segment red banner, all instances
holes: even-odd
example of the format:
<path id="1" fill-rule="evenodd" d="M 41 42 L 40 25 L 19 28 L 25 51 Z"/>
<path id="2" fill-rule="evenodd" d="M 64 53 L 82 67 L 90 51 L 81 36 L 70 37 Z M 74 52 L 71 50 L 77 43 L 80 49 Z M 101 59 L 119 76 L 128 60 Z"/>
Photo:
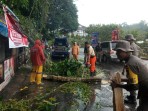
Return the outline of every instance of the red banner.
<path id="1" fill-rule="evenodd" d="M 5 5 L 3 8 L 5 16 L 6 23 L 8 30 L 9 44 L 9 48 L 13 48 L 24 47 L 28 47 L 28 41 L 27 36 L 24 35 L 21 30 L 19 23 L 15 18 L 15 16 L 11 14 L 11 11 L 10 13 L 8 9 Z"/>
<path id="2" fill-rule="evenodd" d="M 119 30 L 113 30 L 112 33 L 112 41 L 117 40 L 119 40 Z"/>

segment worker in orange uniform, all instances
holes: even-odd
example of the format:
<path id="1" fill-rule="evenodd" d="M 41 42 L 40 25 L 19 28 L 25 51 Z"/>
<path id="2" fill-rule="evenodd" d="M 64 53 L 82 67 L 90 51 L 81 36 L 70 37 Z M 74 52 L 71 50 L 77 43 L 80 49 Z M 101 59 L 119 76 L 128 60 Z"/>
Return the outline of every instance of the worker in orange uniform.
<path id="1" fill-rule="evenodd" d="M 96 57 L 93 47 L 87 42 L 86 41 L 86 45 L 88 49 L 87 57 L 87 61 L 86 65 L 89 66 L 90 66 L 90 75 L 91 77 L 96 75 Z"/>
<path id="2" fill-rule="evenodd" d="M 72 47 L 72 54 L 74 59 L 78 61 L 79 49 L 79 47 L 75 41 Z"/>
<path id="3" fill-rule="evenodd" d="M 31 49 L 30 54 L 31 52 L 31 58 L 32 66 L 33 66 L 30 78 L 30 82 L 32 83 L 36 82 L 37 85 L 43 84 L 41 81 L 42 78 L 43 64 L 45 62 L 45 58 L 43 50 L 41 41 L 40 40 L 36 40 L 35 43 L 35 44 Z"/>

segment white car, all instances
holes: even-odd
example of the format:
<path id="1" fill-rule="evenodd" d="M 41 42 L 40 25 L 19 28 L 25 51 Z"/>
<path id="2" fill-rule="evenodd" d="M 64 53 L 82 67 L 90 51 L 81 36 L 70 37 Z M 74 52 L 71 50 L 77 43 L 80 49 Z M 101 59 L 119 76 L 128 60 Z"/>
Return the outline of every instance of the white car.
<path id="1" fill-rule="evenodd" d="M 102 53 L 101 54 L 101 60 L 102 62 L 106 62 L 116 60 L 118 60 L 116 53 L 116 51 L 114 50 L 116 46 L 117 42 L 118 41 L 103 41 L 105 42 L 101 42 Z"/>

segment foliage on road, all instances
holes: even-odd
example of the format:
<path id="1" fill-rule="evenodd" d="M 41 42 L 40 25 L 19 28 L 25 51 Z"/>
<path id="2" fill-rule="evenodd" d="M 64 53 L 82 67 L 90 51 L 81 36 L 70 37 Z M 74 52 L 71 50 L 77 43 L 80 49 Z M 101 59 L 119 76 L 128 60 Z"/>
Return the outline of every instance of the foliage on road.
<path id="1" fill-rule="evenodd" d="M 64 84 L 61 85 L 61 86 L 54 88 L 56 89 L 50 90 L 48 90 L 48 88 L 46 93 L 39 92 L 37 96 L 34 96 L 29 99 L 27 99 L 23 98 L 19 100 L 17 99 L 10 99 L 7 101 L 0 101 L 0 107 L 1 111 L 50 111 L 57 110 L 57 108 L 64 108 L 61 110 L 74 109 L 78 110 L 80 100 L 82 105 L 83 102 L 85 108 L 86 106 L 90 100 L 91 97 L 93 93 L 92 93 L 91 89 L 87 84 L 78 82 L 69 82 Z M 62 106 L 63 102 L 64 102 L 64 106 Z M 23 93 L 24 90 L 20 91 Z M 64 101 L 66 99 L 67 98 L 67 101 Z M 65 98 L 62 97 L 67 97 Z M 26 96 L 27 98 L 27 95 Z"/>
<path id="2" fill-rule="evenodd" d="M 83 75 L 87 75 L 89 70 L 87 69 L 89 68 L 86 68 L 79 62 L 73 59 L 65 59 L 65 60 L 58 62 L 52 62 L 50 61 L 45 64 L 44 68 L 44 72 L 47 74 L 53 75 L 57 75 L 58 77 L 58 75 L 62 76 L 71 77 L 82 77 Z"/>
<path id="3" fill-rule="evenodd" d="M 63 86 L 65 87 L 61 87 L 61 92 L 68 93 L 72 93 L 73 94 L 81 100 L 85 102 L 85 103 L 89 102 L 89 98 L 90 100 L 89 96 L 90 97 L 92 93 L 91 89 L 87 84 L 80 82 L 70 82 L 72 83 L 67 83 Z"/>

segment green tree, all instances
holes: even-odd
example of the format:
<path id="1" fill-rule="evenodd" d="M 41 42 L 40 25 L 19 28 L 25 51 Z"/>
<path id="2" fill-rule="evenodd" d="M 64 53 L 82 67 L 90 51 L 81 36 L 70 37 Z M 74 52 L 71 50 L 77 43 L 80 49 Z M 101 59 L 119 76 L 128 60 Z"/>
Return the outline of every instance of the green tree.
<path id="1" fill-rule="evenodd" d="M 20 24 L 21 23 L 24 30 L 26 34 L 27 35 L 32 38 L 34 39 L 39 38 L 43 37 L 42 36 L 41 32 L 43 32 L 43 29 L 46 34 L 47 30 L 44 30 L 47 23 L 47 20 L 49 12 L 50 2 L 52 0 L 10 0 L 12 1 L 7 0 L 3 0 L 3 3 L 7 5 L 12 11 L 13 9 L 13 12 L 17 15 L 20 20 Z"/>
<path id="2" fill-rule="evenodd" d="M 118 27 L 119 27 L 119 26 L 115 24 L 106 25 L 102 24 L 104 25 L 90 25 L 86 30 L 87 33 L 90 34 L 93 32 L 99 32 L 99 37 L 100 41 L 106 41 L 111 40 L 111 37 L 112 31 Z"/>
<path id="3" fill-rule="evenodd" d="M 139 23 L 137 23 L 130 25 L 124 25 L 122 26 L 122 30 L 123 30 L 125 35 L 129 33 L 133 34 L 136 39 L 139 40 L 144 40 L 145 39 L 147 35 L 148 25 L 146 22 L 146 21 L 141 20 Z"/>
<path id="4" fill-rule="evenodd" d="M 2 0 L 4 4 L 6 4 L 16 15 L 20 19 L 20 23 L 21 23 L 26 34 L 33 39 L 40 38 L 41 38 L 43 34 L 45 37 L 49 36 L 51 32 L 55 32 L 59 33 L 60 32 L 65 33 L 70 32 L 76 30 L 78 26 L 78 22 L 77 9 L 74 3 L 73 4 L 73 0 Z"/>
<path id="5" fill-rule="evenodd" d="M 49 17 L 48 21 L 47 28 L 49 28 L 50 31 L 54 33 L 57 32 L 61 31 L 61 32 L 65 33 L 73 31 L 77 29 L 78 27 L 78 22 L 77 9 L 75 5 L 74 3 L 73 5 L 73 0 L 50 0 L 52 1 L 51 6 L 49 10 L 50 10 Z"/>

